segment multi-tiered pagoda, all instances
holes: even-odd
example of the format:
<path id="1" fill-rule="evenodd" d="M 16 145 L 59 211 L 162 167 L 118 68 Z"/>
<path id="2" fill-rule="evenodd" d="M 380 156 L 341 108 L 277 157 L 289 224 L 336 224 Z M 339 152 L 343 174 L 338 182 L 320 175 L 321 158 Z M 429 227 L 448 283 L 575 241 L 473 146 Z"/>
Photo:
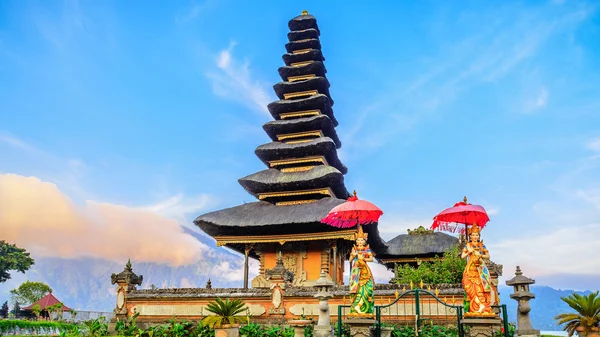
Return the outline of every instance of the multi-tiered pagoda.
<path id="1" fill-rule="evenodd" d="M 341 230 L 319 222 L 332 208 L 344 202 L 350 195 L 344 183 L 344 175 L 348 170 L 339 159 L 337 151 L 342 145 L 335 128 L 338 124 L 332 108 L 334 103 L 329 91 L 330 84 L 328 80 L 319 38 L 320 32 L 315 17 L 305 12 L 289 21 L 288 43 L 283 58 L 285 65 L 277 70 L 283 81 L 273 86 L 279 100 L 269 104 L 268 109 L 275 120 L 265 124 L 263 128 L 273 142 L 258 146 L 254 153 L 266 165 L 266 169 L 239 179 L 241 186 L 259 201 L 201 215 L 194 222 L 217 241 L 217 245 L 228 247 L 245 255 L 244 287 L 248 287 L 248 256 L 260 260 L 259 276 L 252 280 L 252 287 L 268 287 L 269 271 L 275 267 L 278 258 L 283 260 L 284 267 L 293 274 L 292 284 L 300 286 L 310 285 L 319 278 L 322 269 L 338 284 L 343 284 L 344 261 L 347 256 L 355 230 Z M 385 248 L 377 232 L 375 225 L 371 227 L 370 243 L 374 250 Z"/>

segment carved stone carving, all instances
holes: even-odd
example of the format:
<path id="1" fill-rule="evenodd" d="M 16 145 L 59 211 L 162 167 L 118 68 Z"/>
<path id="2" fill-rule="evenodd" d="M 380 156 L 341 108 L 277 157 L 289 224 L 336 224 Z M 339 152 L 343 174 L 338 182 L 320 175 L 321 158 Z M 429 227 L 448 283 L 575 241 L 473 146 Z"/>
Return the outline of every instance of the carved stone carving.
<path id="1" fill-rule="evenodd" d="M 265 276 L 259 274 L 259 275 L 252 279 L 251 284 L 252 288 L 265 288 L 269 287 L 269 283 Z"/>

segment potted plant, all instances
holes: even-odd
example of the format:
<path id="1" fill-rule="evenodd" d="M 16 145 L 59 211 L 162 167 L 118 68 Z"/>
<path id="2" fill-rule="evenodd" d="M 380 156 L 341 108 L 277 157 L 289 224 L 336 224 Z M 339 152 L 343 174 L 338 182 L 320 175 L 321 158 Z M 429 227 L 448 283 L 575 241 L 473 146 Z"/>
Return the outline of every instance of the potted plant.
<path id="1" fill-rule="evenodd" d="M 244 322 L 247 318 L 241 315 L 240 314 L 248 310 L 245 305 L 240 299 L 231 300 L 227 298 L 224 302 L 220 297 L 207 304 L 206 310 L 212 313 L 213 315 L 206 316 L 202 321 L 203 326 L 208 326 L 215 329 L 215 337 L 239 337 L 239 323 Z"/>
<path id="2" fill-rule="evenodd" d="M 564 313 L 557 315 L 554 319 L 558 321 L 557 325 L 565 324 L 563 330 L 567 331 L 569 337 L 571 337 L 575 331 L 584 336 L 591 337 L 600 337 L 598 333 L 600 325 L 600 297 L 598 296 L 599 292 L 597 291 L 594 293 L 584 296 L 574 293 L 567 297 L 561 297 L 561 299 L 571 307 L 576 312 L 568 313 Z"/>

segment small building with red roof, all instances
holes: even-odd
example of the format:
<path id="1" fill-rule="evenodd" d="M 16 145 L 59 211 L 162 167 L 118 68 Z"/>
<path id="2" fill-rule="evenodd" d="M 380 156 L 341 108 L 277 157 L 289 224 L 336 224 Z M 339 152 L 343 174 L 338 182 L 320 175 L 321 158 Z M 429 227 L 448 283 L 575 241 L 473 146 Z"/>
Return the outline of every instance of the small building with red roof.
<path id="1" fill-rule="evenodd" d="M 56 304 L 62 304 L 62 302 L 57 299 L 52 293 L 50 293 L 45 296 L 39 300 L 32 304 L 26 307 L 22 308 L 22 310 L 24 310 L 31 311 L 35 305 L 39 305 L 41 311 L 46 311 L 48 307 L 49 307 Z M 63 312 L 66 311 L 71 311 L 72 309 L 67 307 L 63 304 L 62 308 Z"/>

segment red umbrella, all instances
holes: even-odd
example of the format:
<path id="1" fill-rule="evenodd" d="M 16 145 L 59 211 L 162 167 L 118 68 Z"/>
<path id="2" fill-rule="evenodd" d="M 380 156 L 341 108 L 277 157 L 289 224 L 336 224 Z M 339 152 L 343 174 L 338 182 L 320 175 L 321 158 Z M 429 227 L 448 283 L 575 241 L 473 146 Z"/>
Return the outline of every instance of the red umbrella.
<path id="1" fill-rule="evenodd" d="M 456 203 L 454 206 L 446 209 L 433 218 L 434 221 L 430 229 L 454 232 L 460 232 L 461 234 L 465 234 L 467 225 L 472 225 L 475 223 L 483 228 L 488 221 L 490 220 L 485 210 L 482 206 L 467 203 L 467 198 L 464 196 L 464 201 Z M 465 224 L 465 227 L 459 226 L 456 224 Z"/>
<path id="2" fill-rule="evenodd" d="M 358 224 L 364 225 L 377 222 L 379 218 L 383 213 L 376 205 L 364 200 L 359 200 L 356 194 L 355 190 L 353 197 L 348 198 L 346 202 L 333 208 L 326 217 L 321 220 L 321 222 L 340 228 L 351 228 Z"/>

